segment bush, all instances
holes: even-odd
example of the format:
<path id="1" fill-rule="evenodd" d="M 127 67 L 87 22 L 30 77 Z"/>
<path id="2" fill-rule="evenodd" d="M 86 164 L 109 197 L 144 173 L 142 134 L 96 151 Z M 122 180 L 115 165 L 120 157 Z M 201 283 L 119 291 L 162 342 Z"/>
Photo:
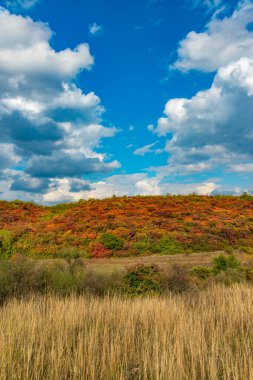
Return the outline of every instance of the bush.
<path id="1" fill-rule="evenodd" d="M 127 273 L 125 277 L 126 285 L 126 290 L 128 294 L 132 296 L 139 295 L 143 295 L 161 293 L 163 286 L 163 281 L 161 273 L 157 265 L 151 265 L 137 264 L 139 265 L 132 266 L 128 268 Z"/>
<path id="2" fill-rule="evenodd" d="M 123 273 L 115 271 L 111 274 L 98 274 L 92 271 L 87 271 L 83 280 L 78 283 L 78 293 L 85 294 L 91 294 L 97 296 L 104 296 L 110 294 L 120 294 L 124 292 L 124 282 Z"/>
<path id="3" fill-rule="evenodd" d="M 153 247 L 153 251 L 157 253 L 172 255 L 177 254 L 182 254 L 184 251 L 184 249 L 180 242 L 179 243 L 176 239 L 167 236 L 160 239 L 158 243 Z"/>
<path id="4" fill-rule="evenodd" d="M 124 245 L 123 239 L 120 238 L 110 233 L 104 233 L 100 236 L 99 241 L 100 243 L 104 245 L 107 249 L 116 250 L 121 250 L 123 247 L 123 243 Z"/>
<path id="5" fill-rule="evenodd" d="M 235 283 L 246 282 L 247 278 L 247 276 L 246 272 L 242 270 L 240 271 L 236 269 L 231 268 L 227 268 L 227 270 L 219 273 L 215 276 L 215 282 L 221 283 L 226 285 L 229 286 Z"/>
<path id="6" fill-rule="evenodd" d="M 131 247 L 134 251 L 134 253 L 141 254 L 146 254 L 150 252 L 150 244 L 148 240 L 149 239 L 144 239 L 133 243 Z"/>
<path id="7" fill-rule="evenodd" d="M 0 254 L 2 258 L 7 258 L 11 256 L 12 252 L 13 245 L 14 241 L 14 237 L 12 231 L 6 230 L 2 229 L 4 230 L 0 230 Z"/>
<path id="8" fill-rule="evenodd" d="M 183 267 L 179 265 L 176 264 L 171 267 L 170 272 L 167 277 L 166 275 L 165 282 L 165 290 L 170 291 L 177 293 L 179 293 L 187 291 L 191 289 L 192 285 L 186 269 Z"/>
<path id="9" fill-rule="evenodd" d="M 10 296 L 18 297 L 29 294 L 30 292 L 34 290 L 35 271 L 35 267 L 33 263 L 24 256 L 20 255 L 12 256 L 12 259 L 8 261 L 1 261 L 0 268 L 0 297 L 1 303 Z"/>
<path id="10" fill-rule="evenodd" d="M 70 274 L 74 275 L 75 271 L 79 269 L 77 268 L 82 268 L 84 265 L 80 255 L 80 251 L 73 247 L 69 247 L 71 248 L 67 248 L 63 249 L 59 252 L 58 257 L 60 257 L 64 259 L 67 264 Z"/>
<path id="11" fill-rule="evenodd" d="M 96 242 L 90 245 L 89 249 L 91 256 L 91 257 L 98 258 L 103 258 L 112 256 L 113 252 L 114 251 L 110 250 L 103 245 L 102 243 Z"/>
<path id="12" fill-rule="evenodd" d="M 253 254 L 253 248 L 251 247 L 244 246 L 240 248 L 240 251 L 247 254 Z"/>
<path id="13" fill-rule="evenodd" d="M 191 275 L 195 276 L 203 280 L 204 280 L 208 279 L 211 275 L 211 270 L 208 268 L 200 266 L 192 268 L 191 273 Z"/>
<path id="14" fill-rule="evenodd" d="M 230 255 L 227 257 L 224 255 L 222 254 L 218 256 L 213 260 L 214 264 L 212 270 L 212 272 L 216 275 L 219 273 L 228 269 L 233 269 L 237 270 L 241 269 L 241 262 L 234 256 L 236 255 Z"/>

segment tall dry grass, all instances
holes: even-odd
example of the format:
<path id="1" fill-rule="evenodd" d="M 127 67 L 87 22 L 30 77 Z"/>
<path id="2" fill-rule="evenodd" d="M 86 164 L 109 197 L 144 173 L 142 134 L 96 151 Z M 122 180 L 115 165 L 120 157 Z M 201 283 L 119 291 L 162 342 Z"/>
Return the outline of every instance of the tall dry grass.
<path id="1" fill-rule="evenodd" d="M 61 299 L 49 296 L 20 301 L 13 299 L 0 309 L 0 379 L 8 380 L 35 379 L 58 380 L 76 379 L 99 380 L 148 379 L 181 380 L 236 379 L 245 380 L 253 378 L 253 287 L 245 285 L 240 285 L 229 288 L 217 287 L 191 295 L 172 295 L 165 298 L 142 298 L 134 299 L 112 298 L 69 298 Z"/>

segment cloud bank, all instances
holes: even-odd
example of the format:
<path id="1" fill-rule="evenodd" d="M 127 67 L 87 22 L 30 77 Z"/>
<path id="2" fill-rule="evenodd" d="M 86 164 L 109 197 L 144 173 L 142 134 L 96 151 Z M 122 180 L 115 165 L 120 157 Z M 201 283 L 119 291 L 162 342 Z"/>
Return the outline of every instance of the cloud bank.
<path id="1" fill-rule="evenodd" d="M 76 192 L 78 188 L 84 191 L 89 190 L 89 185 L 82 186 L 83 176 L 95 173 L 107 173 L 121 166 L 116 160 L 108 161 L 105 153 L 97 153 L 96 149 L 100 144 L 101 139 L 113 137 L 118 131 L 115 127 L 107 127 L 102 125 L 102 116 L 104 109 L 101 105 L 99 97 L 92 92 L 86 94 L 74 84 L 76 76 L 83 70 L 91 70 L 94 61 L 87 43 L 82 43 L 74 49 L 67 48 L 57 52 L 51 45 L 52 30 L 46 23 L 34 22 L 31 18 L 13 14 L 4 8 L 0 8 L 0 34 L 6 38 L 0 40 L 0 131 L 1 135 L 0 156 L 1 182 L 6 186 L 1 190 L 5 197 L 24 197 L 24 194 L 39 194 L 42 201 L 52 187 L 57 191 L 57 184 L 64 180 L 69 183 L 71 191 Z"/>
<path id="2" fill-rule="evenodd" d="M 156 168 L 157 172 L 169 175 L 187 175 L 197 173 L 206 173 L 218 170 L 224 174 L 228 172 L 241 173 L 249 173 L 253 171 L 253 32 L 247 27 L 253 20 L 253 4 L 247 0 L 239 4 L 232 16 L 221 19 L 215 18 L 208 23 L 203 33 L 190 32 L 180 44 L 177 61 L 173 64 L 173 68 L 181 71 L 198 70 L 204 72 L 215 71 L 214 79 L 210 88 L 196 93 L 193 97 L 171 99 L 166 103 L 163 116 L 158 120 L 156 128 L 152 132 L 161 137 L 168 136 L 165 150 L 169 153 L 168 165 L 161 168 Z"/>

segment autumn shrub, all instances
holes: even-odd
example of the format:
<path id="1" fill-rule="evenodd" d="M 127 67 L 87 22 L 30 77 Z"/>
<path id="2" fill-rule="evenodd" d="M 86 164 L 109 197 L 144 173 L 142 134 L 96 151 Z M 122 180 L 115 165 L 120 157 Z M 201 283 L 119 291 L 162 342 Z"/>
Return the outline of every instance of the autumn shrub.
<path id="1" fill-rule="evenodd" d="M 91 243 L 89 247 L 89 250 L 91 257 L 98 258 L 107 258 L 113 255 L 113 251 L 105 247 L 102 243 L 98 242 L 93 242 L 95 243 Z"/>
<path id="2" fill-rule="evenodd" d="M 140 264 L 129 267 L 125 276 L 126 287 L 126 291 L 129 295 L 133 296 L 140 295 L 147 295 L 161 293 L 163 288 L 163 278 L 160 270 L 157 265 L 149 265 Z"/>
<path id="3" fill-rule="evenodd" d="M 125 255 L 138 254 L 143 255 L 152 253 L 173 254 L 181 253 L 188 249 L 193 252 L 220 251 L 229 246 L 236 250 L 245 246 L 248 254 L 253 246 L 253 217 L 252 196 L 245 194 L 241 197 L 224 196 L 216 197 L 212 196 L 208 197 L 195 195 L 187 196 L 159 196 L 121 197 L 99 200 L 83 200 L 79 202 L 48 207 L 40 206 L 30 203 L 17 201 L 13 202 L 0 201 L 0 257 L 9 257 L 17 252 L 21 252 L 33 257 L 55 257 L 58 251 L 65 247 L 75 247 L 91 257 L 106 257 L 112 255 Z M 102 244 L 94 247 L 94 243 Z"/>

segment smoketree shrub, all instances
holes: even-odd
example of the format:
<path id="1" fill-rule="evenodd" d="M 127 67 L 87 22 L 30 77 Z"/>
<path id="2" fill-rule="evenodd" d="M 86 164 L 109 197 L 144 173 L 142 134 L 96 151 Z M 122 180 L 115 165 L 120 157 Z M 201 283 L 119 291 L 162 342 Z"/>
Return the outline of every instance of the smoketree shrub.
<path id="1" fill-rule="evenodd" d="M 129 295 L 133 296 L 140 295 L 145 295 L 158 294 L 162 292 L 163 286 L 163 280 L 162 275 L 157 265 L 149 265 L 140 264 L 133 266 L 129 267 L 125 276 L 126 287 L 126 291 Z"/>

